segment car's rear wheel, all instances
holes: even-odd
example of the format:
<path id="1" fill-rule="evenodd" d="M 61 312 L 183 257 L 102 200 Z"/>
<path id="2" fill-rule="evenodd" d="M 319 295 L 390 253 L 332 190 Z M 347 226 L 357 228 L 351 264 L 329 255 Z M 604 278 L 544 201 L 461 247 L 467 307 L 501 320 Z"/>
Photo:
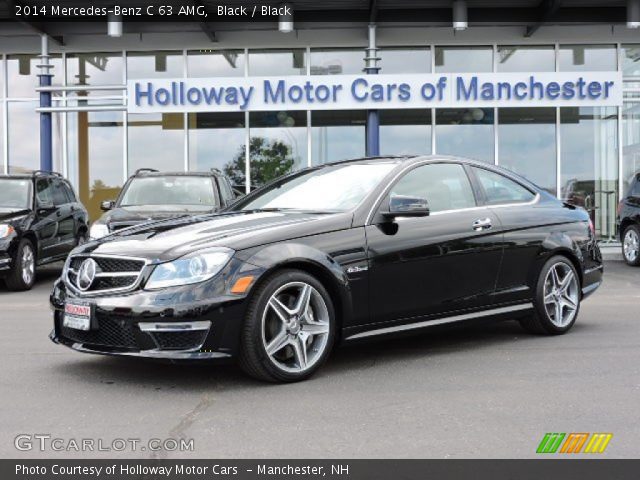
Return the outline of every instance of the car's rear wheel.
<path id="1" fill-rule="evenodd" d="M 36 257 L 34 248 L 31 242 L 24 238 L 20 243 L 17 250 L 15 260 L 11 271 L 5 279 L 6 284 L 8 289 L 16 291 L 27 290 L 31 289 L 35 281 Z"/>
<path id="2" fill-rule="evenodd" d="M 574 266 L 569 259 L 563 256 L 554 256 L 545 263 L 539 275 L 534 302 L 534 313 L 520 320 L 525 329 L 533 333 L 553 335 L 566 333 L 574 324 L 579 312 L 581 297 L 580 279 Z"/>
<path id="3" fill-rule="evenodd" d="M 634 266 L 640 265 L 640 227 L 637 225 L 629 225 L 623 233 L 622 249 L 624 258 L 627 264 Z"/>
<path id="4" fill-rule="evenodd" d="M 241 339 L 240 364 L 244 371 L 257 379 L 274 382 L 292 382 L 306 379 L 319 369 L 330 353 L 335 333 L 335 313 L 330 297 L 323 285 L 315 278 L 305 272 L 297 270 L 285 270 L 276 273 L 264 282 L 252 296 L 247 313 Z"/>

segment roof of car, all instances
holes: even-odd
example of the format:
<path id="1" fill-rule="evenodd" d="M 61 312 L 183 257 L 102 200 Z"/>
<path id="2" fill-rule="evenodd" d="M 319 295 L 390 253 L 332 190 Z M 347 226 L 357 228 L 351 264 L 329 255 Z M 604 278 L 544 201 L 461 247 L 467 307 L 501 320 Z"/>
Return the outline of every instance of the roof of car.
<path id="1" fill-rule="evenodd" d="M 34 171 L 30 173 L 20 173 L 4 174 L 0 174 L 0 178 L 23 179 L 31 179 L 39 177 L 50 177 L 63 178 L 62 175 L 56 172 Z"/>
<path id="2" fill-rule="evenodd" d="M 224 176 L 223 172 L 217 171 L 207 171 L 209 172 L 193 171 L 186 172 L 184 171 L 175 172 L 155 171 L 145 170 L 141 170 L 134 173 L 131 177 L 138 177 L 142 176 L 149 177 L 177 176 L 201 176 L 205 177 L 218 176 Z"/>
<path id="3" fill-rule="evenodd" d="M 479 160 L 456 156 L 436 154 L 434 155 L 428 154 L 424 154 L 422 155 L 392 155 L 380 156 L 364 157 L 339 161 L 323 164 L 328 166 L 333 165 L 337 165 L 349 163 L 372 163 L 394 161 L 398 163 L 425 161 L 449 160 L 463 162 L 483 166 L 495 166 Z"/>

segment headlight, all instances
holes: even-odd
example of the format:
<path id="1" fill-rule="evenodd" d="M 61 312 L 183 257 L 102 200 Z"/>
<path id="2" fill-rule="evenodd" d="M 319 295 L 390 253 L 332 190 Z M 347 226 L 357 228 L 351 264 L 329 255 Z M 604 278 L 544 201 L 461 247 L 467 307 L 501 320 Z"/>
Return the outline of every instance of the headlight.
<path id="1" fill-rule="evenodd" d="M 95 240 L 103 237 L 110 234 L 107 225 L 99 223 L 100 224 L 95 224 L 91 226 L 90 231 L 90 238 L 91 240 Z"/>
<path id="2" fill-rule="evenodd" d="M 2 224 L 0 224 L 0 238 L 5 238 L 9 236 L 16 231 L 14 229 L 11 225 Z"/>
<path id="3" fill-rule="evenodd" d="M 202 251 L 187 255 L 174 261 L 160 264 L 156 266 L 146 284 L 145 289 L 150 290 L 163 288 L 173 286 L 178 286 L 197 283 L 205 281 L 211 278 L 221 271 L 223 267 L 227 264 L 235 252 L 229 249 L 220 247 Z"/>

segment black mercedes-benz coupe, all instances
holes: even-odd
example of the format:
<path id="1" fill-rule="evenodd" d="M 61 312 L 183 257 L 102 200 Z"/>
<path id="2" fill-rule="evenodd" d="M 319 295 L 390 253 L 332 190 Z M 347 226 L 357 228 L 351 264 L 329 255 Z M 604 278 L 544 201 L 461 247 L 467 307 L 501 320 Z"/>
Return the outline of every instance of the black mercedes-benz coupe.
<path id="1" fill-rule="evenodd" d="M 541 334 L 563 334 L 576 322 L 582 299 L 594 291 L 602 282 L 603 264 L 587 211 L 564 203 L 524 179 L 496 166 L 443 155 L 360 159 L 317 166 L 288 175 L 252 193 L 220 213 L 153 222 L 118 232 L 74 249 L 50 297 L 55 312 L 52 340 L 82 352 L 173 359 L 215 359 L 236 358 L 247 373 L 260 379 L 285 382 L 306 379 L 321 366 L 337 343 L 439 325 L 481 319 L 518 319 L 527 330 Z"/>

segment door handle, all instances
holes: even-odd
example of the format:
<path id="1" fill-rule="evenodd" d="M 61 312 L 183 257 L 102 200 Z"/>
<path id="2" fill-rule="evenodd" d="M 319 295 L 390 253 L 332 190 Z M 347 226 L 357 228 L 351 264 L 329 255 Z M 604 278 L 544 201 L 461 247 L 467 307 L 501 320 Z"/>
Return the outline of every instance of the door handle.
<path id="1" fill-rule="evenodd" d="M 473 231 L 479 231 L 486 230 L 492 228 L 492 223 L 490 218 L 482 218 L 484 219 L 479 219 L 473 222 L 472 227 Z"/>

